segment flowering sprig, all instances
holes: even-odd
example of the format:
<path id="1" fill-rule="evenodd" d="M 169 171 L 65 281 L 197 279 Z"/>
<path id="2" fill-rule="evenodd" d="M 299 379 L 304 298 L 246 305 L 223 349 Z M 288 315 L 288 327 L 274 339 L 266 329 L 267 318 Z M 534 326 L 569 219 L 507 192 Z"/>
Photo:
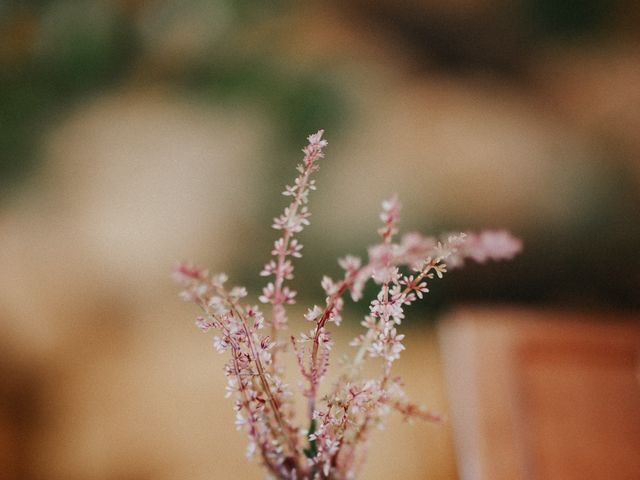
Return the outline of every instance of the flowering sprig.
<path id="1" fill-rule="evenodd" d="M 294 278 L 293 259 L 301 257 L 302 244 L 294 237 L 309 224 L 308 195 L 316 186 L 311 176 L 316 171 L 326 145 L 322 130 L 310 136 L 293 185 L 286 187 L 283 194 L 293 200 L 274 221 L 273 228 L 282 232 L 261 275 L 274 278 L 263 289 L 260 302 L 271 305 L 270 335 L 264 334 L 266 320 L 258 307 L 242 303 L 247 294 L 245 287 L 225 288 L 225 274 L 215 275 L 191 264 L 180 264 L 175 271 L 175 277 L 183 285 L 182 298 L 197 304 L 203 312 L 195 324 L 203 331 L 215 330 L 214 348 L 230 357 L 224 369 L 228 381 L 225 395 L 234 398 L 237 428 L 246 430 L 249 438 L 248 457 L 259 451 L 262 463 L 272 478 L 296 480 L 354 479 L 365 458 L 367 440 L 372 427 L 380 425 L 389 413 L 396 411 L 406 418 L 440 422 L 443 417 L 410 401 L 404 392 L 401 379 L 392 376 L 392 366 L 404 349 L 404 334 L 397 331 L 405 317 L 405 309 L 429 292 L 428 282 L 442 278 L 449 268 L 461 267 L 468 258 L 483 264 L 487 260 L 510 259 L 520 251 L 521 243 L 504 230 L 450 235 L 442 240 L 411 233 L 396 241 L 401 205 L 396 196 L 382 203 L 380 243 L 369 247 L 367 261 L 349 255 L 338 261 L 345 274 L 337 281 L 325 276 L 320 283 L 325 294 L 324 306 L 313 305 L 303 316 L 312 326 L 309 332 L 290 337 L 300 371 L 306 383 L 303 393 L 307 400 L 307 427 L 295 426 L 291 390 L 284 380 L 276 352 L 280 346 L 277 334 L 287 326 L 286 306 L 295 302 L 296 292 L 284 283 Z M 362 323 L 365 330 L 350 342 L 357 350 L 327 394 L 319 399 L 319 391 L 328 369 L 333 342 L 329 325 L 340 326 L 346 293 L 355 301 L 361 299 L 365 285 L 371 279 L 379 288 Z M 361 366 L 369 359 L 379 359 L 383 363 L 379 376 L 364 379 Z"/>
<path id="2" fill-rule="evenodd" d="M 292 185 L 287 185 L 282 194 L 293 198 L 292 202 L 285 208 L 283 213 L 274 219 L 273 228 L 283 232 L 281 237 L 276 240 L 271 254 L 275 258 L 267 263 L 261 272 L 261 276 L 273 276 L 274 280 L 266 285 L 259 299 L 263 303 L 268 303 L 272 305 L 272 312 L 271 321 L 273 341 L 277 341 L 278 331 L 284 329 L 287 323 L 285 305 L 294 303 L 297 292 L 284 285 L 285 280 L 292 280 L 294 268 L 289 257 L 300 258 L 302 246 L 294 236 L 302 231 L 309 223 L 310 212 L 307 206 L 309 192 L 316 189 L 315 180 L 311 179 L 311 175 L 319 169 L 318 160 L 324 157 L 323 148 L 327 146 L 327 141 L 321 138 L 324 132 L 321 130 L 308 137 L 308 144 L 303 150 L 304 158 L 297 168 L 299 174 Z"/>

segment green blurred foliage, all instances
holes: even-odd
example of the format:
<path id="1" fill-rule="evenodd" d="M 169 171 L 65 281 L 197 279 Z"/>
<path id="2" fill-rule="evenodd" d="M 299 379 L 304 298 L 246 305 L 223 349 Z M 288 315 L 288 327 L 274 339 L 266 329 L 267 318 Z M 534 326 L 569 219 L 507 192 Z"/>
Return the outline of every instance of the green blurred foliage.
<path id="1" fill-rule="evenodd" d="M 120 78 L 134 59 L 136 43 L 131 19 L 117 8 L 100 8 L 93 2 L 61 2 L 41 1 L 12 4 L 0 19 L 0 37 L 6 41 L 0 74 L 0 192 L 6 193 L 10 184 L 24 179 L 36 164 L 42 135 L 60 112 L 83 96 L 112 84 Z"/>
<path id="2" fill-rule="evenodd" d="M 253 0 L 189 0 L 181 3 L 179 8 L 169 2 L 108 2 L 97 0 L 42 0 L 30 2 L 9 2 L 0 11 L 0 40 L 7 40 L 0 56 L 0 196 L 11 191 L 8 187 L 23 181 L 37 165 L 40 143 L 47 130 L 59 116 L 82 100 L 129 81 L 134 72 L 146 81 L 167 84 L 177 90 L 215 104 L 246 102 L 259 106 L 269 115 L 279 133 L 269 154 L 297 148 L 301 138 L 321 125 L 327 128 L 337 128 L 344 113 L 344 101 L 337 86 L 317 75 L 315 71 L 302 71 L 284 68 L 278 58 L 269 52 L 267 45 L 247 51 L 241 47 L 243 38 L 265 22 L 290 8 L 290 2 L 283 0 L 264 2 Z M 163 41 L 162 32 L 181 21 L 186 14 L 195 12 L 201 24 L 220 31 L 203 40 L 204 46 L 182 64 L 178 61 L 175 66 L 154 65 L 154 45 Z M 277 172 L 280 166 L 275 163 L 273 171 Z"/>
<path id="3" fill-rule="evenodd" d="M 525 0 L 525 16 L 533 27 L 534 32 L 539 36 L 556 37 L 563 39 L 597 35 L 603 32 L 611 18 L 613 12 L 617 9 L 619 2 L 612 0 Z"/>

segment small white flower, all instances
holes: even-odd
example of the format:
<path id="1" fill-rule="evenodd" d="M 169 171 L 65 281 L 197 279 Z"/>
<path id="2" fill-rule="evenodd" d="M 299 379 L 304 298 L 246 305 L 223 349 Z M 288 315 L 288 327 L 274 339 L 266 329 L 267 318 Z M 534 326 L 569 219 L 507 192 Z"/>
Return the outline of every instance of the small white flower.
<path id="1" fill-rule="evenodd" d="M 308 311 L 304 316 L 306 320 L 311 321 L 315 321 L 322 315 L 323 311 L 321 308 L 316 305 L 311 309 L 308 309 Z"/>
<path id="2" fill-rule="evenodd" d="M 230 292 L 229 296 L 236 300 L 247 296 L 247 291 L 245 287 L 234 287 Z"/>

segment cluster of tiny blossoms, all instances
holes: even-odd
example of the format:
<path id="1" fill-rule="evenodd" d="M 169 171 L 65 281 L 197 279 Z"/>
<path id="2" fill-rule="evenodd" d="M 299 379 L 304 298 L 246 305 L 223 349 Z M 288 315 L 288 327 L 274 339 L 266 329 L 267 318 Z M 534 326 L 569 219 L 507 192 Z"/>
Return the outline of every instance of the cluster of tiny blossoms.
<path id="1" fill-rule="evenodd" d="M 248 433 L 247 457 L 258 455 L 270 478 L 297 480 L 346 480 L 355 478 L 364 460 L 368 437 L 373 427 L 381 425 L 385 416 L 394 410 L 405 417 L 438 422 L 441 417 L 407 399 L 400 378 L 392 376 L 392 366 L 404 349 L 404 335 L 397 330 L 405 316 L 405 308 L 424 297 L 431 279 L 442 278 L 447 269 L 461 267 L 467 258 L 483 264 L 487 260 L 510 259 L 521 250 L 521 242 L 504 231 L 485 231 L 479 234 L 461 233 L 438 239 L 411 232 L 396 240 L 401 205 L 396 196 L 382 203 L 380 242 L 369 248 L 366 261 L 350 255 L 338 261 L 345 273 L 338 281 L 325 276 L 320 283 L 325 293 L 324 305 L 310 307 L 304 317 L 312 325 L 309 331 L 287 338 L 280 338 L 287 325 L 286 306 L 295 303 L 296 291 L 284 284 L 294 278 L 293 259 L 301 257 L 302 244 L 294 237 L 309 225 L 308 197 L 316 185 L 311 175 L 316 172 L 327 143 L 321 131 L 309 136 L 294 184 L 287 187 L 283 193 L 292 201 L 274 221 L 273 228 L 281 232 L 271 252 L 272 257 L 260 274 L 270 279 L 258 299 L 271 310 L 267 321 L 258 306 L 246 304 L 247 290 L 243 287 L 227 287 L 225 274 L 213 275 L 201 268 L 188 264 L 179 265 L 173 274 L 183 286 L 182 298 L 197 304 L 203 312 L 195 324 L 203 331 L 215 330 L 214 345 L 218 352 L 229 354 L 225 369 L 228 397 L 233 397 L 237 427 Z M 326 394 L 320 397 L 319 390 L 328 369 L 332 343 L 330 328 L 340 326 L 345 295 L 349 294 L 353 301 L 361 300 L 367 281 L 374 281 L 378 291 L 362 323 L 365 331 L 352 340 L 353 356 Z M 307 418 L 303 426 L 296 425 L 291 389 L 284 380 L 278 352 L 285 353 L 290 342 L 305 384 L 302 392 L 307 402 Z M 373 378 L 363 378 L 362 364 L 369 359 L 381 363 L 379 375 Z"/>

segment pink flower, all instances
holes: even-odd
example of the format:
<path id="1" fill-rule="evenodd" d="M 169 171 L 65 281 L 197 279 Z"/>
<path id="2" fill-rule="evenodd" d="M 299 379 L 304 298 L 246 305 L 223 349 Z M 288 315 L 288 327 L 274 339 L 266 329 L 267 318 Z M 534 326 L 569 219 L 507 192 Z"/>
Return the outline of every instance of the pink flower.
<path id="1" fill-rule="evenodd" d="M 175 268 L 173 275 L 182 286 L 181 297 L 196 304 L 202 311 L 195 324 L 204 332 L 216 331 L 213 341 L 214 349 L 228 357 L 223 371 L 227 379 L 225 397 L 232 397 L 236 428 L 248 435 L 247 458 L 258 457 L 270 477 L 284 480 L 355 479 L 370 431 L 395 410 L 405 417 L 440 422 L 442 417 L 407 400 L 400 378 L 392 376 L 392 368 L 403 352 L 405 335 L 401 330 L 406 308 L 429 292 L 427 282 L 444 276 L 448 268 L 462 266 L 467 258 L 478 262 L 510 259 L 522 249 L 521 242 L 504 230 L 450 235 L 440 240 L 413 233 L 396 242 L 401 205 L 396 195 L 382 203 L 380 243 L 368 248 L 368 261 L 349 255 L 339 260 L 344 276 L 335 280 L 325 275 L 320 283 L 325 295 L 325 306 L 314 305 L 302 316 L 313 325 L 310 330 L 290 337 L 291 350 L 279 338 L 288 323 L 286 308 L 295 302 L 298 293 L 289 285 L 294 278 L 293 258 L 301 258 L 302 245 L 295 236 L 310 224 L 309 193 L 315 189 L 314 175 L 327 143 L 321 130 L 309 136 L 296 178 L 282 193 L 290 202 L 273 221 L 273 228 L 279 231 L 269 258 L 259 275 L 269 278 L 258 299 L 271 309 L 268 323 L 258 306 L 243 304 L 249 292 L 242 286 L 226 288 L 226 274 L 213 275 L 194 264 L 182 263 Z M 333 385 L 319 393 L 331 364 L 332 330 L 341 324 L 346 291 L 357 302 L 371 279 L 377 291 L 361 324 L 363 329 L 349 344 L 356 349 Z M 293 423 L 296 416 L 292 389 L 285 380 L 281 357 L 292 351 L 303 379 L 302 392 L 307 402 L 307 417 L 300 426 Z M 366 375 L 362 364 L 375 357 L 382 368 L 376 376 Z M 270 335 L 263 331 L 265 324 L 271 327 Z"/>

